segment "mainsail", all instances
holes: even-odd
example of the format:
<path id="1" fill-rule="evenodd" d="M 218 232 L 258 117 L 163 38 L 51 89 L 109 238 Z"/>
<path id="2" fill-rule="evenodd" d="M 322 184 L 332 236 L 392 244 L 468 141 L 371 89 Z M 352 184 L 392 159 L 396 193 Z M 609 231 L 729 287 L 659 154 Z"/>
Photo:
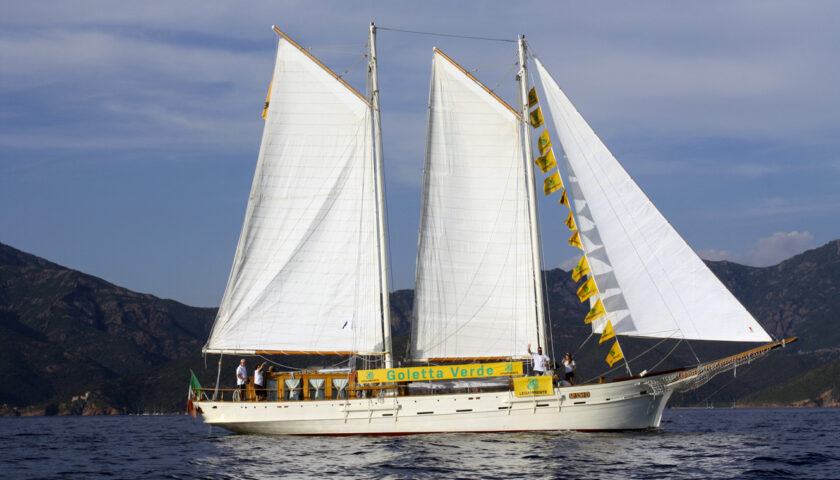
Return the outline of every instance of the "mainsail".
<path id="1" fill-rule="evenodd" d="M 516 112 L 436 48 L 433 58 L 421 219 L 415 287 L 414 318 L 412 325 L 411 358 L 417 360 L 522 356 L 528 343 L 537 345 L 537 328 L 533 263 L 521 135 L 521 118 Z"/>
<path id="2" fill-rule="evenodd" d="M 378 247 L 371 107 L 365 99 L 287 37 L 280 37 L 261 147 L 245 218 L 228 284 L 210 337 L 205 352 L 258 352 L 383 353 L 381 290 Z"/>
<path id="3" fill-rule="evenodd" d="M 592 323 L 594 332 L 601 333 L 608 319 L 612 322 L 616 334 L 647 337 L 728 341 L 769 341 L 770 337 L 749 313 L 707 267 L 656 208 L 588 125 L 541 63 L 535 59 L 546 102 L 563 149 L 580 239 L 599 294 L 589 299 L 592 306 L 601 298 L 606 315 Z"/>

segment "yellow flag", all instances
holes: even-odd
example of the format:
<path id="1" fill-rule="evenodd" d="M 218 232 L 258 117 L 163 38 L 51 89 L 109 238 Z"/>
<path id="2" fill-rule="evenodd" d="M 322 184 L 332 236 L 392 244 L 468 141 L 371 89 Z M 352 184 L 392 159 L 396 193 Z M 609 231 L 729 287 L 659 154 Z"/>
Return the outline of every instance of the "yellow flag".
<path id="1" fill-rule="evenodd" d="M 538 148 L 540 155 L 544 155 L 551 147 L 551 142 L 548 134 L 548 130 L 544 130 L 542 134 L 538 138 Z"/>
<path id="2" fill-rule="evenodd" d="M 570 211 L 568 216 L 565 222 L 566 226 L 572 231 L 576 231 L 577 230 L 573 215 L 571 211 Z M 570 245 L 571 243 L 571 238 L 570 240 Z M 579 247 L 581 246 L 577 245 L 575 245 Z"/>
<path id="3" fill-rule="evenodd" d="M 623 354 L 619 345 L 618 341 L 616 340 L 606 358 L 606 362 L 612 367 L 614 363 L 623 358 Z"/>
<path id="4" fill-rule="evenodd" d="M 550 176 L 544 179 L 544 192 L 546 196 L 564 187 L 558 171 L 556 171 Z"/>
<path id="5" fill-rule="evenodd" d="M 610 321 L 608 321 L 604 329 L 600 338 L 599 343 L 600 344 L 610 339 L 615 337 L 615 333 Z"/>
<path id="6" fill-rule="evenodd" d="M 266 99 L 264 106 L 264 108 L 262 111 L 261 118 L 265 120 L 266 118 L 270 100 L 271 93 L 271 89 L 273 84 L 273 77 L 272 75 L 272 80 L 269 86 Z"/>
<path id="7" fill-rule="evenodd" d="M 549 150 L 546 154 L 535 159 L 535 163 L 539 166 L 542 172 L 545 173 L 557 166 L 555 158 L 553 152 L 553 150 Z"/>
<path id="8" fill-rule="evenodd" d="M 597 319 L 605 315 L 605 310 L 602 303 L 601 299 L 599 298 L 594 305 L 590 310 L 585 318 L 585 324 L 588 324 Z"/>
<path id="9" fill-rule="evenodd" d="M 569 244 L 572 246 L 579 247 L 577 248 L 583 249 L 580 241 L 578 232 L 576 231 L 575 230 L 569 240 Z"/>
<path id="10" fill-rule="evenodd" d="M 591 271 L 587 261 L 586 256 L 583 256 L 574 268 L 572 272 L 572 277 L 575 282 L 579 281 L 583 276 L 589 274 Z"/>
<path id="11" fill-rule="evenodd" d="M 537 128 L 543 125 L 544 121 L 540 106 L 536 108 L 534 111 L 530 112 L 530 122 L 533 128 Z"/>
<path id="12" fill-rule="evenodd" d="M 532 87 L 528 93 L 529 107 L 530 108 L 534 106 L 538 103 L 538 99 L 537 94 L 535 87 Z"/>
<path id="13" fill-rule="evenodd" d="M 587 281 L 583 283 L 579 289 L 578 288 L 577 294 L 581 302 L 585 301 L 593 295 L 599 292 L 594 281 L 594 278 L 590 277 Z"/>
<path id="14" fill-rule="evenodd" d="M 560 205 L 564 205 L 570 208 L 570 205 L 567 196 L 567 192 L 564 190 L 562 193 L 560 200 L 558 202 Z"/>

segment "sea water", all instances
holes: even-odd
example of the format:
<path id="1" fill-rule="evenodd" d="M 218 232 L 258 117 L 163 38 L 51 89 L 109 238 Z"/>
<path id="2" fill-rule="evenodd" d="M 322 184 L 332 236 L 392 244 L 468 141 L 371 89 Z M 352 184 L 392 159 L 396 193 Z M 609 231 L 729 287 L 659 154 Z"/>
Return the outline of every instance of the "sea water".
<path id="1" fill-rule="evenodd" d="M 621 479 L 694 478 L 778 478 L 819 479 L 840 478 L 840 409 L 667 409 L 660 429 L 647 432 L 599 433 L 568 432 L 496 434 L 444 434 L 395 437 L 310 437 L 235 435 L 184 416 L 46 417 L 32 418 L 0 418 L 0 479 L 70 479 L 135 478 L 206 479 L 321 478 L 444 478 L 448 479 L 571 478 Z"/>

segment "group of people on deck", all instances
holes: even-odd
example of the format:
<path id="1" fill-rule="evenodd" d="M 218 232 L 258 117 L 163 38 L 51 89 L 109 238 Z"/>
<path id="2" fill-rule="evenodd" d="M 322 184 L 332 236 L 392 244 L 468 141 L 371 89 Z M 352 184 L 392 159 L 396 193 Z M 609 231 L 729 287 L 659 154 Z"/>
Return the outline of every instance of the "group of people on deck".
<path id="1" fill-rule="evenodd" d="M 256 400 L 261 401 L 267 399 L 267 394 L 264 369 L 265 369 L 267 362 L 263 362 L 255 367 L 253 377 Z M 542 348 L 538 347 L 536 352 L 531 352 L 531 346 L 529 343 L 528 348 L 528 352 L 532 357 L 532 375 L 546 375 L 549 365 L 550 358 L 543 354 Z M 246 365 L 246 360 L 243 358 L 236 370 L 237 394 L 240 399 L 245 399 L 245 390 L 250 380 Z M 575 372 L 577 366 L 570 353 L 566 353 L 561 363 L 564 370 L 564 376 L 561 384 L 575 385 Z"/>
<path id="2" fill-rule="evenodd" d="M 254 380 L 254 389 L 257 401 L 265 400 L 267 397 L 267 392 L 265 386 L 265 377 L 264 372 L 267 362 L 263 362 L 255 367 L 253 378 Z M 246 360 L 243 358 L 236 370 L 237 390 L 240 399 L 245 398 L 245 390 L 249 380 L 246 364 Z"/>
<path id="3" fill-rule="evenodd" d="M 531 346 L 529 343 L 528 348 L 528 352 L 532 357 L 532 375 L 545 375 L 549 365 L 549 357 L 543 354 L 542 348 L 538 347 L 536 352 L 531 352 Z M 575 371 L 577 367 L 575 361 L 570 353 L 566 353 L 561 363 L 564 370 L 564 381 L 571 385 L 575 385 Z"/>

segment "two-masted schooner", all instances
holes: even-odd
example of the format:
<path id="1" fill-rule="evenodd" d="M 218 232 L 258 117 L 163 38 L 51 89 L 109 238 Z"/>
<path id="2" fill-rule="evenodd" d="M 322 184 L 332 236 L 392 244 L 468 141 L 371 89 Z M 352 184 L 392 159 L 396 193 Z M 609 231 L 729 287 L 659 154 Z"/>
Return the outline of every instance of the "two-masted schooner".
<path id="1" fill-rule="evenodd" d="M 524 37 L 519 37 L 519 99 L 513 108 L 437 48 L 433 53 L 414 308 L 408 366 L 395 368 L 392 355 L 375 28 L 370 24 L 367 96 L 359 93 L 280 30 L 274 71 L 266 106 L 264 132 L 246 214 L 226 290 L 204 352 L 223 355 L 346 355 L 349 368 L 268 372 L 267 396 L 257 399 L 251 385 L 243 396 L 218 388 L 191 388 L 190 400 L 207 423 L 242 433 L 337 435 L 568 430 L 618 430 L 657 428 L 671 393 L 698 387 L 714 376 L 785 344 L 779 341 L 724 359 L 681 369 L 571 386 L 548 376 L 525 376 L 526 344 L 549 349 L 544 314 L 531 126 L 527 51 Z M 677 234 L 602 143 L 535 57 L 546 108 L 553 121 L 566 169 L 572 220 L 576 220 L 575 242 L 584 252 L 589 280 L 598 292 L 586 298 L 601 314 L 591 322 L 595 334 L 608 328 L 620 335 L 663 338 L 767 342 L 771 338 Z"/>

